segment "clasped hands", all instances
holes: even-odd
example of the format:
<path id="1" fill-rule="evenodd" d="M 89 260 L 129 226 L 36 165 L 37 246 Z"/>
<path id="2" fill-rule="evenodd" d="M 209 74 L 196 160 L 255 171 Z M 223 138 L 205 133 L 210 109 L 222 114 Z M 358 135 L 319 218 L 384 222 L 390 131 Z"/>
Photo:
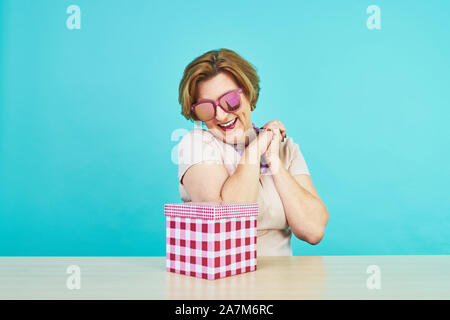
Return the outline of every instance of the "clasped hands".
<path id="1" fill-rule="evenodd" d="M 280 150 L 280 142 L 285 138 L 286 134 L 286 130 L 284 126 L 280 121 L 276 120 L 272 120 L 263 126 L 258 135 L 257 139 L 255 140 L 258 145 L 259 155 L 262 156 L 268 166 L 273 169 L 277 167 L 280 163 Z"/>

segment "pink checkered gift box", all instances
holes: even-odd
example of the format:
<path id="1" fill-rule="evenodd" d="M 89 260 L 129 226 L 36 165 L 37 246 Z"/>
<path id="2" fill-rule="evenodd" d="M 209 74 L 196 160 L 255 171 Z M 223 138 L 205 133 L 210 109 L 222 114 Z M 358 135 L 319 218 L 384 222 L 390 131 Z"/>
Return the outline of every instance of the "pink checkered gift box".
<path id="1" fill-rule="evenodd" d="M 250 204 L 216 203 L 198 202 L 188 202 L 176 204 L 165 204 L 167 246 L 166 253 L 166 271 L 188 275 L 211 280 L 256 270 L 257 264 L 256 244 L 258 204 Z"/>

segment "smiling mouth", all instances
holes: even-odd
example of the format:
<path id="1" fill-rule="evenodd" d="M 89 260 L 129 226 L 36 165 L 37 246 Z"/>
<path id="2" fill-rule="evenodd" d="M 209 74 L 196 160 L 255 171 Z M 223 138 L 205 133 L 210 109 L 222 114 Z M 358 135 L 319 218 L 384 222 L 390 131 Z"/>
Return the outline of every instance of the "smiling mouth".
<path id="1" fill-rule="evenodd" d="M 225 130 L 230 130 L 234 128 L 237 121 L 237 118 L 235 118 L 235 119 L 223 124 L 218 124 L 218 125 L 222 130 L 227 131 Z"/>

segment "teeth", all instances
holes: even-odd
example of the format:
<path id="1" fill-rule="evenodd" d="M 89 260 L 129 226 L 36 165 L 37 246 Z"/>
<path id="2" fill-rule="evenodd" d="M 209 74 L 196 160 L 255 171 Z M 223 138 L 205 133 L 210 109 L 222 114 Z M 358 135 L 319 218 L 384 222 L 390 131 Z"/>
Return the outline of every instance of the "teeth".
<path id="1" fill-rule="evenodd" d="M 224 124 L 219 124 L 219 126 L 223 127 L 227 127 L 233 124 L 236 119 L 234 119 Z"/>

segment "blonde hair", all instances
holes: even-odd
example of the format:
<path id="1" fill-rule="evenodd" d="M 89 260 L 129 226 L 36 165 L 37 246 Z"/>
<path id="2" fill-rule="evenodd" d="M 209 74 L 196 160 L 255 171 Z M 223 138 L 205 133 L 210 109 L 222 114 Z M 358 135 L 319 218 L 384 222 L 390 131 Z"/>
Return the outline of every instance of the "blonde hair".
<path id="1" fill-rule="evenodd" d="M 238 86 L 242 89 L 250 104 L 252 112 L 255 109 L 259 94 L 260 89 L 258 76 L 255 67 L 250 63 L 235 52 L 228 49 L 223 48 L 221 49 L 209 51 L 198 57 L 188 64 L 184 71 L 179 87 L 179 96 L 178 100 L 182 107 L 182 115 L 187 119 L 196 119 L 194 114 L 191 111 L 191 106 L 196 100 L 197 86 L 199 82 L 209 79 L 222 72 L 228 72 L 234 79 Z"/>

